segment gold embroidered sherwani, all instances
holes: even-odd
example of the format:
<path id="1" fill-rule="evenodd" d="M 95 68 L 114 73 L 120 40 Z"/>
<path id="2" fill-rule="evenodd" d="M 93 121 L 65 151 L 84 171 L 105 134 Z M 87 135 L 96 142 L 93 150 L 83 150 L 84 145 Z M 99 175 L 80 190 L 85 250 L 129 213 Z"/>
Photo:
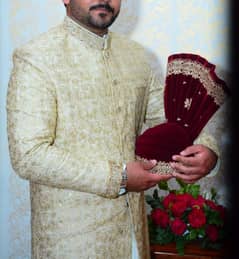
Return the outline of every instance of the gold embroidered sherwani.
<path id="1" fill-rule="evenodd" d="M 63 23 L 14 52 L 14 66 L 9 85 L 7 106 L 8 112 L 8 127 L 10 151 L 13 167 L 20 176 L 30 181 L 32 224 L 32 258 L 57 258 L 74 259 L 78 258 L 123 259 L 131 259 L 131 227 L 129 211 L 125 201 L 125 196 L 117 197 L 121 180 L 122 163 L 134 160 L 135 138 L 141 129 L 143 122 L 151 124 L 160 123 L 163 117 L 160 107 L 163 101 L 162 88 L 154 78 L 147 63 L 143 49 L 137 44 L 110 32 L 107 37 L 102 38 L 84 29 L 67 16 Z M 130 193 L 129 197 L 134 229 L 141 258 L 148 258 L 148 241 L 143 193 Z"/>

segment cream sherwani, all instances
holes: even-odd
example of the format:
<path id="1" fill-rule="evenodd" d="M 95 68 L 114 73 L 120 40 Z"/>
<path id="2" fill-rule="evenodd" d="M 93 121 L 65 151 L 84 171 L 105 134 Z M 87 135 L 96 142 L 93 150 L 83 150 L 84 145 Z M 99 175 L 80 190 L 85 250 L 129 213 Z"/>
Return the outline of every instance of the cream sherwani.
<path id="1" fill-rule="evenodd" d="M 131 225 L 128 206 L 125 201 L 125 196 L 117 197 L 121 180 L 122 163 L 134 160 L 135 138 L 141 129 L 143 122 L 159 123 L 162 103 L 162 88 L 154 78 L 147 63 L 143 49 L 137 44 L 110 32 L 107 37 L 102 38 L 84 29 L 67 16 L 63 23 L 14 52 L 14 65 L 9 86 L 7 106 L 8 112 L 8 125 L 10 152 L 14 169 L 20 176 L 30 181 L 32 224 L 32 258 L 55 258 L 76 259 L 80 258 L 121 259 L 131 259 L 131 226 L 134 226 L 140 258 L 149 258 L 148 241 L 143 193 L 130 193 L 129 198 L 133 221 Z"/>

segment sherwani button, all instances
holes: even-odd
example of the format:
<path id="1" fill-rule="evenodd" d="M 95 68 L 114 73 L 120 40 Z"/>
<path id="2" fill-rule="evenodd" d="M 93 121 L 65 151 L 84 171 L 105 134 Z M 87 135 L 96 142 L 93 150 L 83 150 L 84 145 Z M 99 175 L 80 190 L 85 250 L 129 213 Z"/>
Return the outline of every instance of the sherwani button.
<path id="1" fill-rule="evenodd" d="M 117 85 L 118 83 L 118 82 L 115 78 L 113 81 L 113 85 Z"/>
<path id="2" fill-rule="evenodd" d="M 110 52 L 106 51 L 104 53 L 105 58 L 109 58 L 109 53 Z"/>

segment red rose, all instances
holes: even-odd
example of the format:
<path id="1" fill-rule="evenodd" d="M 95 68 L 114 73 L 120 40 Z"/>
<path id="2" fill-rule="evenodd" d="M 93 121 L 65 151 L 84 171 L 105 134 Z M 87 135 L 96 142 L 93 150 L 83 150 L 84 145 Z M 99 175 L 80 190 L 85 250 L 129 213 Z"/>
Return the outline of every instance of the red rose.
<path id="1" fill-rule="evenodd" d="M 211 200 L 207 200 L 205 201 L 206 203 L 211 209 L 216 210 L 217 206 L 216 203 Z"/>
<path id="2" fill-rule="evenodd" d="M 151 216 L 153 223 L 163 228 L 166 228 L 168 226 L 169 222 L 169 217 L 167 213 L 161 209 L 157 208 L 152 211 Z"/>
<path id="3" fill-rule="evenodd" d="M 215 242 L 218 238 L 219 234 L 218 232 L 218 228 L 214 225 L 208 225 L 206 231 L 206 233 L 211 241 Z"/>
<path id="4" fill-rule="evenodd" d="M 191 201 L 194 199 L 192 195 L 188 193 L 183 193 L 185 194 L 178 194 L 176 197 L 176 201 L 181 201 L 185 202 L 187 207 L 190 207 L 191 205 Z"/>
<path id="5" fill-rule="evenodd" d="M 221 219 L 224 220 L 225 218 L 225 207 L 224 207 L 221 205 L 217 205 L 216 209 L 215 210 L 219 212 Z"/>
<path id="6" fill-rule="evenodd" d="M 221 219 L 224 220 L 225 218 L 225 207 L 221 206 L 223 205 L 218 205 L 214 202 L 210 200 L 206 200 L 206 204 L 213 210 L 219 212 Z"/>
<path id="7" fill-rule="evenodd" d="M 204 212 L 200 209 L 196 209 L 196 208 L 192 210 L 188 216 L 188 218 L 190 225 L 194 228 L 199 228 L 205 225 L 206 221 L 206 217 Z"/>
<path id="8" fill-rule="evenodd" d="M 171 223 L 170 225 L 171 227 L 172 232 L 177 235 L 182 235 L 186 230 L 187 226 L 181 219 L 177 218 L 175 218 Z"/>
<path id="9" fill-rule="evenodd" d="M 169 209 L 174 202 L 175 202 L 176 198 L 176 194 L 174 193 L 169 193 L 165 198 L 164 196 L 163 203 L 162 201 L 164 208 Z"/>
<path id="10" fill-rule="evenodd" d="M 181 217 L 182 215 L 185 211 L 187 207 L 187 203 L 186 202 L 182 200 L 183 201 L 177 201 L 174 203 L 173 203 L 171 208 L 172 212 L 175 217 Z"/>
<path id="11" fill-rule="evenodd" d="M 192 207 L 196 207 L 203 208 L 203 206 L 205 203 L 205 199 L 200 195 L 195 199 L 194 197 L 191 201 L 191 205 Z"/>

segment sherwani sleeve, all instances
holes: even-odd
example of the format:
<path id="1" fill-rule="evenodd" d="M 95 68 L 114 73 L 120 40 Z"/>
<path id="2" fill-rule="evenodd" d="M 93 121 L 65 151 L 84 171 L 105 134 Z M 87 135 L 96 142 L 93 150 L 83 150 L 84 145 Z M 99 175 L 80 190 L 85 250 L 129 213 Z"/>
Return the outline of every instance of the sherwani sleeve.
<path id="1" fill-rule="evenodd" d="M 149 83 L 149 87 L 147 105 L 146 110 L 145 123 L 148 127 L 152 127 L 164 122 L 165 122 L 164 105 L 164 101 L 163 97 L 164 87 L 162 82 L 152 73 L 151 72 Z"/>
<path id="2" fill-rule="evenodd" d="M 113 161 L 90 161 L 87 157 L 79 160 L 71 153 L 55 143 L 57 122 L 57 100 L 53 81 L 45 71 L 43 65 L 39 67 L 31 62 L 31 58 L 21 53 L 15 52 L 14 57 L 14 65 L 9 84 L 7 100 L 7 119 L 10 154 L 13 167 L 18 175 L 33 182 L 54 187 L 75 190 L 92 193 L 109 198 L 113 198 L 117 197 L 121 180 L 120 165 Z"/>
<path id="3" fill-rule="evenodd" d="M 164 110 L 164 85 L 152 74 L 151 76 L 149 92 L 148 97 L 148 99 L 146 111 L 145 121 L 148 127 L 151 127 L 164 122 L 166 121 Z M 206 146 L 212 150 L 216 153 L 219 158 L 220 154 L 217 141 L 209 131 L 210 125 L 211 123 L 215 123 L 214 117 L 212 117 L 212 118 L 204 128 L 197 138 L 194 142 L 194 144 L 201 144 Z M 215 171 L 214 174 L 215 176 Z"/>

